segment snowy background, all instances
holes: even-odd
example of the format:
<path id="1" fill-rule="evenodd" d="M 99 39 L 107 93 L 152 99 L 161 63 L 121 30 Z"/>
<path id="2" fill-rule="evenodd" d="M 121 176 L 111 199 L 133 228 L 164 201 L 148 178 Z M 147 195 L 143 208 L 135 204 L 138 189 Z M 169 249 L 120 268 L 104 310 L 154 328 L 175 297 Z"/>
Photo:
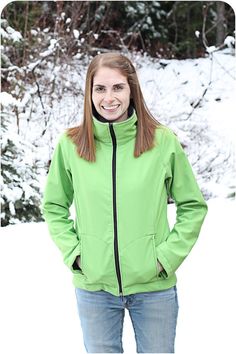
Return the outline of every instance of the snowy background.
<path id="1" fill-rule="evenodd" d="M 199 240 L 193 250 L 178 271 L 178 289 L 180 308 L 177 330 L 176 347 L 176 354 L 214 353 L 231 352 L 234 347 L 236 312 L 235 303 L 236 293 L 234 285 L 235 271 L 235 227 L 233 223 L 235 216 L 235 101 L 236 86 L 235 59 L 231 48 L 216 52 L 209 50 L 205 58 L 180 60 L 170 60 L 154 59 L 146 55 L 127 53 L 135 64 L 147 104 L 153 114 L 160 122 L 169 126 L 176 132 L 187 153 L 202 191 L 207 201 L 209 209 Z M 70 353 L 85 353 L 76 305 L 72 276 L 63 263 L 60 254 L 51 240 L 45 223 L 20 223 L 2 228 L 0 242 L 0 267 L 1 271 L 0 316 L 1 329 L 0 352 L 6 354 L 18 353 L 37 354 L 46 352 L 59 354 Z M 17 132 L 15 121 L 11 119 L 3 136 L 3 148 L 7 143 L 7 139 L 13 140 L 22 153 L 17 156 L 14 163 L 21 175 L 21 188 L 29 198 L 33 192 L 24 179 L 26 173 L 20 168 L 27 163 L 32 165 L 36 160 L 39 167 L 36 174 L 28 176 L 42 193 L 45 182 L 47 165 L 58 138 L 65 128 L 78 124 L 82 118 L 84 79 L 90 57 L 77 55 L 69 62 L 58 62 L 54 56 L 60 44 L 55 40 L 50 40 L 48 47 L 41 54 L 41 60 L 33 61 L 24 67 L 11 69 L 30 75 L 33 69 L 41 88 L 42 102 L 38 96 L 36 83 L 29 82 L 20 98 L 16 98 L 20 89 L 20 79 L 11 93 L 2 92 L 0 96 L 4 115 L 12 118 L 17 110 L 20 119 L 19 132 Z M 126 309 L 124 332 L 124 349 L 127 354 L 135 353 L 135 344 L 132 326 Z M 11 202 L 11 210 L 14 215 L 14 204 L 21 191 L 14 186 L 3 186 L 3 193 Z M 175 214 L 175 205 L 169 205 L 169 223 L 174 224 Z M 19 40 L 19 34 L 14 31 L 10 34 L 15 41 Z M 35 31 L 32 35 L 39 37 L 48 34 Z M 56 89 L 50 94 L 52 86 Z"/>
<path id="2" fill-rule="evenodd" d="M 218 52 L 209 53 L 205 58 L 178 60 L 174 59 L 170 60 L 154 59 L 146 55 L 134 54 L 127 54 L 135 64 L 145 99 L 150 110 L 157 120 L 173 129 L 184 146 L 204 196 L 207 199 L 215 197 L 235 197 L 235 146 L 234 142 L 235 128 L 235 122 L 234 113 L 236 86 L 235 57 L 229 48 Z M 25 164 L 32 164 L 38 168 L 31 179 L 30 183 L 42 192 L 48 164 L 58 138 L 67 127 L 77 125 L 81 122 L 83 111 L 83 95 L 85 76 L 90 57 L 75 56 L 70 63 L 55 65 L 54 61 L 42 62 L 37 69 L 40 74 L 38 82 L 41 86 L 41 100 L 36 93 L 38 87 L 34 84 L 29 84 L 21 100 L 15 99 L 17 88 L 11 93 L 1 92 L 0 98 L 4 108 L 4 115 L 11 118 L 3 138 L 3 148 L 9 140 L 21 146 L 23 158 L 18 162 L 19 158 L 14 160 L 19 165 L 17 169 L 22 169 L 22 178 L 27 173 L 23 172 Z M 3 191 L 13 210 L 15 200 L 19 193 L 18 184 L 6 186 Z M 21 183 L 22 190 L 28 195 L 34 195 L 35 191 L 29 191 L 26 183 Z M 17 129 L 14 116 L 17 108 L 19 125 Z M 56 48 L 56 42 L 52 41 L 47 52 Z M 28 66 L 20 70 L 27 72 L 31 70 Z M 50 94 L 51 86 L 55 87 L 54 92 Z"/>

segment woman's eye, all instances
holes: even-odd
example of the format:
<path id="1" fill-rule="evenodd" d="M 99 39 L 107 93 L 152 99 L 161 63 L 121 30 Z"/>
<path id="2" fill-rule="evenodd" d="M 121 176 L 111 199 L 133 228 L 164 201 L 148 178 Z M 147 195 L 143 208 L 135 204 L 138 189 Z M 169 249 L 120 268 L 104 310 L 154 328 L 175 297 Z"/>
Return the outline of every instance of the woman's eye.
<path id="1" fill-rule="evenodd" d="M 115 91 L 119 91 L 123 89 L 123 86 L 115 86 L 114 89 Z"/>
<path id="2" fill-rule="evenodd" d="M 95 92 L 104 92 L 104 88 L 102 87 L 96 87 L 95 90 Z"/>
<path id="3" fill-rule="evenodd" d="M 94 91 L 98 93 L 104 93 L 106 91 L 105 87 L 100 86 L 102 87 L 100 87 L 98 86 L 94 88 Z M 117 85 L 118 86 L 114 86 L 113 89 L 115 92 L 123 90 L 123 86 Z"/>

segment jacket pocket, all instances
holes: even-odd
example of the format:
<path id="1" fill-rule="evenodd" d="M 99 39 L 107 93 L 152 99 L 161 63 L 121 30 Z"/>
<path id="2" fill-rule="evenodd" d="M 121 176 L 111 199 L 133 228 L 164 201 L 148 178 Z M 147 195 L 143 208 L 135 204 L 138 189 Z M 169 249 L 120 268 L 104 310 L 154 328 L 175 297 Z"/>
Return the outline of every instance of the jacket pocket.
<path id="1" fill-rule="evenodd" d="M 81 241 L 81 245 L 80 256 L 79 254 L 80 258 L 80 268 L 77 263 L 77 267 L 75 269 L 73 265 L 72 268 L 73 268 L 72 271 L 75 275 L 85 277 L 81 264 L 82 254 L 83 253 L 82 248 L 82 243 Z"/>
<path id="2" fill-rule="evenodd" d="M 81 245 L 82 243 L 81 251 L 81 266 L 82 272 L 86 278 L 86 284 L 106 284 L 114 287 L 114 265 L 113 248 L 113 244 L 105 242 L 97 237 L 92 235 L 85 234 L 81 234 Z"/>
<path id="3" fill-rule="evenodd" d="M 122 278 L 123 286 L 127 287 L 136 284 L 143 284 L 153 282 L 161 279 L 158 277 L 159 273 L 157 263 L 155 248 L 155 234 L 148 234 L 140 237 L 132 242 L 122 250 L 120 250 L 120 258 L 122 270 Z"/>

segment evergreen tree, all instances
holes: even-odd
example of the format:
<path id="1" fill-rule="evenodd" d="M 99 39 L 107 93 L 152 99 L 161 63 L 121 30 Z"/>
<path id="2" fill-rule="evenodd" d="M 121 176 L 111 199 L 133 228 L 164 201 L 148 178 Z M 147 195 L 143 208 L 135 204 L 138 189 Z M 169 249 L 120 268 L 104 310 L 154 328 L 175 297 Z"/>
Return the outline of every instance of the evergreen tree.
<path id="1" fill-rule="evenodd" d="M 1 198 L 1 226 L 5 226 L 10 224 L 14 224 L 19 222 L 38 221 L 42 221 L 40 209 L 40 203 L 41 197 L 39 181 L 39 167 L 37 161 L 32 161 L 33 146 L 29 143 L 23 142 L 19 135 L 11 132 L 12 128 L 10 126 L 9 120 L 5 114 L 2 118 L 2 128 L 1 151 L 2 156 L 1 163 L 2 174 L 1 179 L 2 179 Z"/>

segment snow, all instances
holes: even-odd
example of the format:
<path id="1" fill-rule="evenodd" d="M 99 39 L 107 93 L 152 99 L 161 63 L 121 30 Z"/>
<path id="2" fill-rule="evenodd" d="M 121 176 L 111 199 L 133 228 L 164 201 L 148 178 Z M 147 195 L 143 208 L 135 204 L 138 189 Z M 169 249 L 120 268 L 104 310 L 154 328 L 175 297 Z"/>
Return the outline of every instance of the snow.
<path id="1" fill-rule="evenodd" d="M 58 41 L 59 40 L 53 39 L 51 39 L 50 42 L 50 44 L 48 48 L 49 50 L 53 50 L 55 47 Z"/>
<path id="2" fill-rule="evenodd" d="M 9 205 L 9 209 L 11 213 L 11 215 L 15 216 L 14 215 L 16 214 L 15 209 L 14 203 L 12 202 L 10 202 Z"/>
<path id="3" fill-rule="evenodd" d="M 27 223 L 2 228 L 0 243 L 0 260 L 1 278 L 0 309 L 2 326 L 1 331 L 0 351 L 5 354 L 21 353 L 28 354 L 55 353 L 59 354 L 72 353 L 85 353 L 72 280 L 72 273 L 63 263 L 60 253 L 48 234 L 46 223 Z M 200 237 L 190 254 L 177 271 L 178 281 L 177 285 L 180 308 L 177 327 L 176 346 L 176 354 L 223 353 L 230 353 L 234 347 L 235 327 L 236 309 L 235 305 L 236 291 L 234 284 L 236 264 L 235 251 L 236 243 L 234 235 L 235 202 L 219 198 L 208 200 L 209 210 L 201 231 Z M 125 354 L 131 354 L 136 353 L 134 334 L 130 318 L 126 308 L 124 321 L 123 342 Z M 169 205 L 168 213 L 171 226 L 175 223 L 175 205 Z"/>
<path id="4" fill-rule="evenodd" d="M 13 41 L 13 42 L 17 42 L 23 39 L 21 34 L 19 33 L 21 32 L 15 31 L 14 30 L 10 32 L 10 35 Z M 9 32 L 9 27 L 7 28 L 8 30 Z"/>
<path id="5" fill-rule="evenodd" d="M 78 30 L 74 29 L 73 32 L 74 37 L 77 39 L 79 38 L 80 32 Z"/>
<path id="6" fill-rule="evenodd" d="M 12 27 L 8 26 L 5 29 L 5 31 L 2 27 L 0 30 L 0 33 L 3 38 L 11 40 L 14 42 L 18 42 L 22 40 L 23 39 L 21 33 L 13 29 Z"/>
<path id="7" fill-rule="evenodd" d="M 227 36 L 224 41 L 224 45 L 225 44 L 230 48 L 232 48 L 234 46 L 235 42 L 235 38 L 232 36 Z"/>
<path id="8" fill-rule="evenodd" d="M 37 60 L 36 62 L 28 64 L 28 68 L 31 72 L 40 62 L 40 60 Z"/>
<path id="9" fill-rule="evenodd" d="M 185 149 L 202 190 L 207 198 L 220 196 L 227 197 L 235 187 L 235 130 L 234 107 L 236 87 L 235 66 L 235 57 L 228 54 L 227 49 L 220 52 L 214 52 L 208 57 L 204 58 L 180 60 L 169 60 L 149 61 L 146 57 L 133 58 L 137 64 L 137 70 L 145 100 L 153 115 L 161 122 L 172 128 L 180 140 L 186 147 Z"/>
<path id="10" fill-rule="evenodd" d="M 9 37 L 8 33 L 2 28 L 0 28 L 0 33 L 1 37 L 8 39 Z"/>
<path id="11" fill-rule="evenodd" d="M 0 102 L 3 106 L 7 107 L 5 106 L 11 105 L 16 106 L 20 108 L 24 108 L 27 104 L 31 98 L 31 94 L 34 94 L 35 92 L 35 88 L 30 89 L 32 90 L 27 91 L 22 99 L 23 100 L 18 100 L 15 98 L 10 94 L 4 91 L 0 93 Z M 32 69 L 32 66 L 31 67 Z"/>
<path id="12" fill-rule="evenodd" d="M 19 201 L 22 196 L 23 191 L 22 188 L 15 186 L 14 185 L 14 189 L 12 188 L 5 188 L 7 187 L 3 185 L 2 189 L 1 191 L 3 195 L 7 198 L 7 200 L 11 202 L 11 203 L 17 201 L 18 199 Z"/>
<path id="13" fill-rule="evenodd" d="M 31 29 L 30 31 L 33 36 L 37 36 L 38 34 L 37 30 Z"/>
<path id="14" fill-rule="evenodd" d="M 213 45 L 214 46 L 210 46 L 206 48 L 206 49 L 208 53 L 211 53 L 217 50 L 217 47 Z"/>
<path id="15" fill-rule="evenodd" d="M 50 40 L 50 44 L 48 48 L 48 49 L 41 53 L 40 52 L 40 56 L 44 58 L 45 57 L 51 55 L 54 51 L 58 41 L 56 39 L 52 39 Z"/>
<path id="16" fill-rule="evenodd" d="M 18 101 L 10 94 L 6 92 L 1 92 L 0 95 L 0 103 L 4 106 L 13 105 L 17 105 L 18 103 Z"/>

